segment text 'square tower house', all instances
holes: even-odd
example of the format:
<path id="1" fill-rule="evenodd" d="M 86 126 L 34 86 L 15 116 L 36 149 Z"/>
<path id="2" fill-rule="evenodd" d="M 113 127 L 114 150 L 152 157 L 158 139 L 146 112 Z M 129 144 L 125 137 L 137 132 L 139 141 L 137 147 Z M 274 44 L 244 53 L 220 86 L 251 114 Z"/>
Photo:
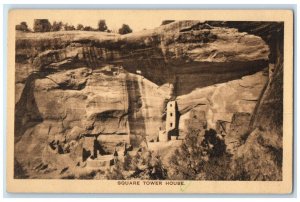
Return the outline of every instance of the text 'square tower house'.
<path id="1" fill-rule="evenodd" d="M 178 126 L 179 118 L 178 109 L 176 101 L 170 101 L 169 103 L 168 101 L 167 108 L 166 125 L 166 132 L 168 136 L 168 138 L 172 140 L 173 139 L 177 139 L 178 137 Z"/>

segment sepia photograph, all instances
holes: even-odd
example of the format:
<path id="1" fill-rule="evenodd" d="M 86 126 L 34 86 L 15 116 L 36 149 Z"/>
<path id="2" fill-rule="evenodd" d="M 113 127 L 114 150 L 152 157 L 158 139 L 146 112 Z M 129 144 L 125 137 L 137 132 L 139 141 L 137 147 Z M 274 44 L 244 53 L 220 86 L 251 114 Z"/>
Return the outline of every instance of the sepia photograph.
<path id="1" fill-rule="evenodd" d="M 8 180 L 19 184 L 37 182 L 36 186 L 46 183 L 57 183 L 64 187 L 63 192 L 81 192 L 79 185 L 85 183 L 95 187 L 82 192 L 119 192 L 122 188 L 126 192 L 139 192 L 146 185 L 145 192 L 163 192 L 162 187 L 168 186 L 167 192 L 209 192 L 219 193 L 262 192 L 290 192 L 292 185 L 292 126 L 293 56 L 292 13 L 288 11 L 274 12 L 262 11 L 236 12 L 232 11 L 120 10 L 11 10 L 9 18 L 9 51 L 11 83 L 10 124 L 8 155 L 10 160 Z M 211 183 L 207 188 L 197 188 L 196 183 Z M 54 191 L 60 188 L 54 185 L 40 189 Z M 20 190 L 35 191 L 22 184 Z M 12 191 L 19 190 L 16 186 L 9 186 Z M 218 12 L 228 17 L 218 17 Z M 226 187 L 228 182 L 236 186 Z M 97 182 L 103 187 L 97 190 Z"/>

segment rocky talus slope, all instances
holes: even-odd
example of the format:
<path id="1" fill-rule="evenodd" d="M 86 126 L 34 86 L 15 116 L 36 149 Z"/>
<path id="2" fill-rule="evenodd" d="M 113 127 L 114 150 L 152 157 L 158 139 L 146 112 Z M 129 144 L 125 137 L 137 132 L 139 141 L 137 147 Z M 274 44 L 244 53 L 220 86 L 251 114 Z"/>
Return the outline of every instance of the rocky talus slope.
<path id="1" fill-rule="evenodd" d="M 203 111 L 207 120 L 208 127 L 216 128 L 219 122 L 232 122 L 236 113 L 246 113 L 250 116 L 248 125 L 251 130 L 257 128 L 266 131 L 263 140 L 273 139 L 273 131 L 282 138 L 282 122 L 274 123 L 273 118 L 278 116 L 272 107 L 268 107 L 268 103 L 282 104 L 282 97 L 276 93 L 282 86 L 282 60 L 273 60 L 283 52 L 272 44 L 276 40 L 265 35 L 273 35 L 257 28 L 269 25 L 270 30 L 280 27 L 280 24 L 275 26 L 271 23 L 249 27 L 241 24 L 233 24 L 192 21 L 179 21 L 150 30 L 124 35 L 79 31 L 65 31 L 45 33 L 16 33 L 16 92 L 15 101 L 16 105 L 15 120 L 15 159 L 33 176 L 46 177 L 48 173 L 60 172 L 65 166 L 60 164 L 61 159 L 75 166 L 81 157 L 82 145 L 82 137 L 98 135 L 107 152 L 113 152 L 116 145 L 125 141 L 136 147 L 147 144 L 147 141 L 157 139 L 159 127 L 164 126 L 166 103 L 171 99 L 176 99 L 181 116 L 179 126 L 183 134 L 186 130 L 186 124 L 192 110 Z M 246 142 L 233 150 L 240 156 L 245 156 L 253 141 L 250 137 L 255 136 L 252 132 Z M 276 146 L 276 152 L 281 150 L 280 138 L 274 142 L 265 141 L 258 151 L 269 154 L 269 145 Z M 49 145 L 55 141 L 61 149 L 56 153 Z M 233 142 L 243 134 L 235 135 L 231 134 Z M 270 67 L 276 69 L 270 75 L 269 71 Z M 265 118 L 265 112 L 273 115 Z M 275 155 L 271 153 L 270 160 Z M 52 160 L 46 157 L 50 155 Z"/>

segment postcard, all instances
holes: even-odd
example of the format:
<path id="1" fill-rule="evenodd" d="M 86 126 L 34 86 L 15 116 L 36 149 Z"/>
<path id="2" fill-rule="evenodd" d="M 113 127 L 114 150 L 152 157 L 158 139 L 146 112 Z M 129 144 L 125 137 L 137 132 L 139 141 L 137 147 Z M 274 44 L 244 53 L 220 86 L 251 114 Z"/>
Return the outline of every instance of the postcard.
<path id="1" fill-rule="evenodd" d="M 293 13 L 289 10 L 72 10 L 14 9 L 9 12 L 8 26 L 7 145 L 7 191 L 21 193 L 237 193 L 288 193 L 292 192 L 293 166 Z"/>

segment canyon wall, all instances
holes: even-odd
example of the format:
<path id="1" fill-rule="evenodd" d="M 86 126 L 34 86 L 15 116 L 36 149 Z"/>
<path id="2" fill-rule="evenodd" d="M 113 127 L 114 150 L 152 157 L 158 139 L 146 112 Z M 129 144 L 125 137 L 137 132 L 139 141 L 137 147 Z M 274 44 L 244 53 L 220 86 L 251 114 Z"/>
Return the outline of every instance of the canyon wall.
<path id="1" fill-rule="evenodd" d="M 186 131 L 185 120 L 189 118 L 191 109 L 205 112 L 208 126 L 214 128 L 218 121 L 231 122 L 235 112 L 254 114 L 251 123 L 255 129 L 262 118 L 264 104 L 276 86 L 269 84 L 269 69 L 273 66 L 268 63 L 274 56 L 272 43 L 256 32 L 231 25 L 217 24 L 195 21 L 180 21 L 149 30 L 122 36 L 115 34 L 79 31 L 65 31 L 45 33 L 26 33 L 18 32 L 16 38 L 16 120 L 15 125 L 16 159 L 23 164 L 30 164 L 27 168 L 32 168 L 44 161 L 43 157 L 50 152 L 45 148 L 53 141 L 58 143 L 66 156 L 70 156 L 78 150 L 82 137 L 97 135 L 107 151 L 112 152 L 117 144 L 127 142 L 137 147 L 157 138 L 159 127 L 164 125 L 166 106 L 167 101 L 176 99 L 181 116 L 179 126 L 182 132 Z M 276 70 L 274 75 L 283 73 Z"/>
<path id="2" fill-rule="evenodd" d="M 261 37 L 268 45 L 270 49 L 269 60 L 270 66 L 268 80 L 264 87 L 253 111 L 249 125 L 249 131 L 244 135 L 245 143 L 238 148 L 235 158 L 237 159 L 235 166 L 241 169 L 241 171 L 250 174 L 246 177 L 250 180 L 282 180 L 283 145 L 283 84 L 284 86 L 283 78 L 284 70 L 283 61 L 284 53 L 283 49 L 284 45 L 284 22 L 206 22 L 214 26 L 237 28 L 240 31 L 245 31 L 250 34 L 254 34 Z M 243 165 L 242 170 L 240 165 Z"/>

